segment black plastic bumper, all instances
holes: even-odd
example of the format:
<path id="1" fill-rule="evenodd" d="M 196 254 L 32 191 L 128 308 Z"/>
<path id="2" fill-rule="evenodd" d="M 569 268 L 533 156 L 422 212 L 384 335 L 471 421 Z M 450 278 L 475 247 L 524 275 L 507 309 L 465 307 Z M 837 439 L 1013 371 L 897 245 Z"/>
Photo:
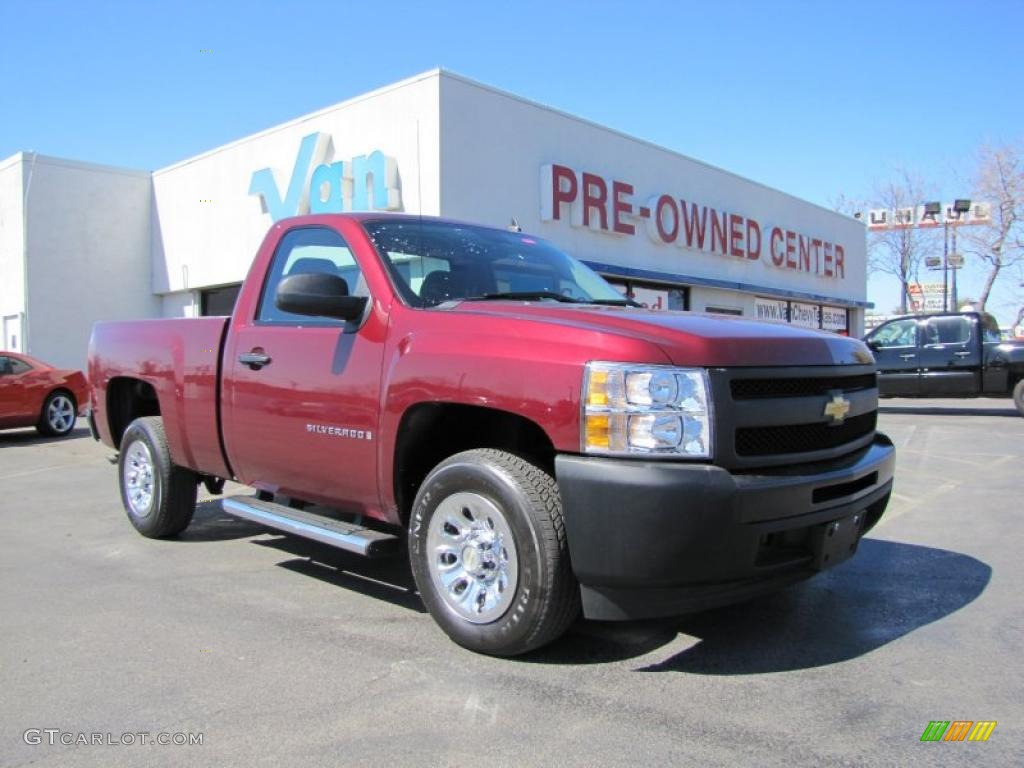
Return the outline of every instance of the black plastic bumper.
<path id="1" fill-rule="evenodd" d="M 90 433 L 90 434 L 94 440 L 99 441 L 100 437 L 96 425 L 94 411 L 90 408 L 86 408 L 84 414 L 86 418 Z"/>
<path id="2" fill-rule="evenodd" d="M 860 537 L 878 521 L 885 509 L 892 486 L 895 451 L 889 438 L 878 433 L 870 446 L 841 460 L 756 474 L 735 474 L 711 465 L 561 455 L 556 458 L 556 474 L 561 495 L 572 564 L 581 585 L 584 613 L 589 618 L 612 620 L 676 615 L 741 600 L 800 580 L 853 555 Z"/>

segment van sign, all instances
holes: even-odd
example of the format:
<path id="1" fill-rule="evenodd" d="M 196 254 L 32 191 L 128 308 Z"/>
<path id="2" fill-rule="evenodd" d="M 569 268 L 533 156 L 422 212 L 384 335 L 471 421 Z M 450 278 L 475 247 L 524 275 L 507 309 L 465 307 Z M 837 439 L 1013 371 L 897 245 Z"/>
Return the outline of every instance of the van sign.
<path id="1" fill-rule="evenodd" d="M 248 194 L 259 196 L 263 212 L 269 214 L 273 222 L 287 217 L 309 213 L 335 213 L 370 210 L 393 211 L 402 209 L 400 182 L 396 161 L 379 150 L 344 161 L 327 162 L 333 155 L 332 138 L 327 134 L 318 132 L 305 136 L 301 141 L 284 197 L 281 192 L 273 170 L 269 167 L 257 170 L 252 175 Z"/>

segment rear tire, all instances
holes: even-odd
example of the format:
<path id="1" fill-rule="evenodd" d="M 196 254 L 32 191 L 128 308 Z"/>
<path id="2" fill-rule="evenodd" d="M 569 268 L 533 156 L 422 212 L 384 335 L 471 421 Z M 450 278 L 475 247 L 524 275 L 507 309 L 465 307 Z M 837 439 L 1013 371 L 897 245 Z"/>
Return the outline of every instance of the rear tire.
<path id="1" fill-rule="evenodd" d="M 195 510 L 198 480 L 196 473 L 172 462 L 161 417 L 150 417 L 137 418 L 129 425 L 122 438 L 118 464 L 121 495 L 128 518 L 139 533 L 148 538 L 162 538 L 174 536 L 182 531 L 189 525 Z"/>
<path id="2" fill-rule="evenodd" d="M 77 416 L 78 407 L 74 397 L 71 393 L 65 390 L 57 390 L 50 393 L 45 400 L 40 414 L 40 418 L 36 428 L 39 433 L 45 436 L 62 437 L 68 435 L 74 428 Z"/>
<path id="3" fill-rule="evenodd" d="M 522 458 L 500 450 L 470 450 L 448 458 L 431 471 L 418 490 L 408 534 L 410 563 L 422 600 L 437 623 L 453 641 L 472 651 L 498 656 L 515 656 L 543 646 L 561 636 L 580 614 L 579 588 L 571 569 L 558 488 L 551 475 Z"/>
<path id="4" fill-rule="evenodd" d="M 1014 403 L 1020 415 L 1024 416 L 1024 378 L 1023 378 L 1017 382 L 1013 389 L 1013 397 Z"/>

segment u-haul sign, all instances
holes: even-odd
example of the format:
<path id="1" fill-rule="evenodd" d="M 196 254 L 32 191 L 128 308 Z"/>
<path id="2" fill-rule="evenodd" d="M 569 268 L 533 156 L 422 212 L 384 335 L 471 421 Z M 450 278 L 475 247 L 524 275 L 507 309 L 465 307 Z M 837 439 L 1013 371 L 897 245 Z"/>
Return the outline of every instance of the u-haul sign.
<path id="1" fill-rule="evenodd" d="M 929 213 L 923 205 L 888 209 L 873 209 L 868 211 L 866 224 L 869 230 L 876 231 L 917 228 L 937 228 L 946 224 L 960 226 L 991 224 L 991 204 L 983 202 L 971 202 L 969 210 L 961 212 L 956 210 L 953 203 L 943 204 L 941 213 Z"/>

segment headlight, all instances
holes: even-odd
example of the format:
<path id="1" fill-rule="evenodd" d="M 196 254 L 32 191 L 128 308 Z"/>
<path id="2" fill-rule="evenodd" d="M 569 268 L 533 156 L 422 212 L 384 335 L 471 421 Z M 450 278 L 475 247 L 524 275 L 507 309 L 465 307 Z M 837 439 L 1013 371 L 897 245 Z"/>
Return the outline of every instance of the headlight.
<path id="1" fill-rule="evenodd" d="M 712 436 L 710 391 L 706 371 L 699 369 L 602 362 L 590 362 L 585 368 L 582 403 L 582 452 L 611 455 L 654 455 L 708 459 L 712 456 Z"/>

